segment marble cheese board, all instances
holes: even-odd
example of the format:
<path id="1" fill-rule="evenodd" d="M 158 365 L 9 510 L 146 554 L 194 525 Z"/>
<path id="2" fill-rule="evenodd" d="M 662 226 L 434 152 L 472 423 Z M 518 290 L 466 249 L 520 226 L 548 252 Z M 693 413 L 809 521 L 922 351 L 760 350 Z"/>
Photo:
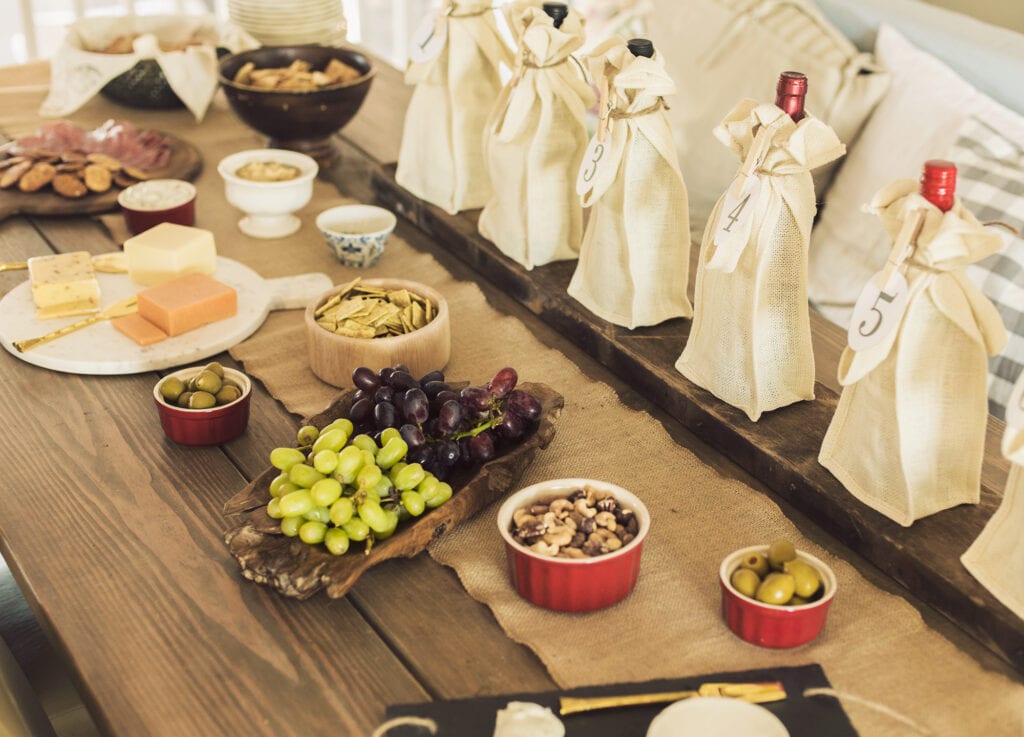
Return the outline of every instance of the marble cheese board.
<path id="1" fill-rule="evenodd" d="M 80 320 L 85 316 L 45 320 L 36 319 L 30 284 L 27 280 L 9 291 L 0 301 L 0 344 L 17 358 L 41 367 L 68 373 L 96 375 L 130 374 L 196 363 L 232 347 L 254 333 L 272 310 L 305 308 L 306 304 L 332 287 L 332 280 L 321 272 L 266 280 L 244 264 L 219 256 L 213 277 L 237 290 L 238 310 L 235 316 L 142 348 L 105 321 L 20 353 L 12 344 L 16 341 L 39 336 Z M 102 308 L 143 289 L 132 281 L 127 274 L 98 273 Z"/>

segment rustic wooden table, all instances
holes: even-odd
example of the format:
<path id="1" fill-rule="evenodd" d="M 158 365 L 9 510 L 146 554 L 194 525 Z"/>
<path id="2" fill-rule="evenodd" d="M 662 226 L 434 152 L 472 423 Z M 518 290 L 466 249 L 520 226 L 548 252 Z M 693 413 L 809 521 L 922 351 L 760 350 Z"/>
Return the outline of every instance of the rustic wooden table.
<path id="1" fill-rule="evenodd" d="M 366 574 L 345 599 L 293 601 L 242 580 L 223 543 L 223 503 L 266 467 L 267 452 L 280 441 L 280 427 L 296 421 L 258 384 L 248 433 L 221 448 L 191 449 L 153 440 L 154 412 L 147 400 L 157 374 L 97 377 L 53 373 L 2 354 L 0 360 L 0 455 L 5 461 L 0 497 L 0 548 L 37 616 L 57 646 L 102 732 L 119 736 L 323 734 L 328 723 L 335 734 L 366 734 L 382 721 L 386 704 L 555 688 L 539 659 L 506 636 L 489 611 L 468 595 L 451 572 L 425 556 L 390 562 Z M 334 173 L 347 195 L 370 201 L 370 174 L 379 163 L 395 160 L 408 93 L 396 71 L 383 69 L 363 110 L 344 132 L 342 168 Z M 494 284 L 480 281 L 490 303 L 526 322 L 542 340 L 560 349 L 588 374 L 611 384 L 625 401 L 662 418 L 675 437 L 724 474 L 766 489 L 715 449 L 709 447 Z M 0 261 L 12 261 L 68 250 L 111 251 L 117 246 L 93 218 L 12 218 L 0 224 Z M 399 231 L 414 247 L 429 251 L 456 276 L 472 276 L 468 266 L 405 222 Z M 806 533 L 839 552 L 844 548 L 783 500 L 782 504 Z M 838 356 L 839 332 L 819 327 L 819 362 Z M 11 70 L 10 84 L 38 82 L 45 68 Z M 0 273 L 0 295 L 24 277 Z M 965 650 L 977 646 L 942 622 Z M 870 577 L 881 578 L 869 565 L 859 565 Z"/>

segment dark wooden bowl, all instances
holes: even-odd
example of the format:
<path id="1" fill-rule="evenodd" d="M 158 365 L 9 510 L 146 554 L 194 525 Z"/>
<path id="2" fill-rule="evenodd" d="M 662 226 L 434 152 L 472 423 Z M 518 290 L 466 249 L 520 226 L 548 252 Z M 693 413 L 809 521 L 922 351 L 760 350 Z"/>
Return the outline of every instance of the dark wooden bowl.
<path id="1" fill-rule="evenodd" d="M 338 155 L 329 138 L 353 118 L 363 103 L 376 71 L 367 57 L 352 49 L 311 45 L 267 46 L 226 57 L 220 63 L 220 83 L 234 112 L 249 126 L 269 137 L 268 146 L 298 151 L 314 157 L 322 167 L 331 163 Z M 233 80 L 238 70 L 248 62 L 252 62 L 256 69 L 287 67 L 298 58 L 309 62 L 314 70 L 323 71 L 333 57 L 362 72 L 362 76 L 350 83 L 308 92 L 261 90 L 235 84 Z"/>

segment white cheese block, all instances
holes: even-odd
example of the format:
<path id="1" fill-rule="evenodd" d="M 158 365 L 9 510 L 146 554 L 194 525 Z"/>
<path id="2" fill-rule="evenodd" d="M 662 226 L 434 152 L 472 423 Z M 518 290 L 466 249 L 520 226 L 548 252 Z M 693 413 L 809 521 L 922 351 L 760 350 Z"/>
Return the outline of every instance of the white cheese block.
<path id="1" fill-rule="evenodd" d="M 191 273 L 213 274 L 216 269 L 216 251 L 213 233 L 207 230 L 171 223 L 161 223 L 125 241 L 124 248 L 127 258 L 129 275 L 135 283 L 147 286 L 158 284 Z"/>
<path id="2" fill-rule="evenodd" d="M 27 259 L 32 293 L 38 319 L 45 319 L 92 313 L 100 309 L 100 291 L 89 253 L 83 251 Z"/>

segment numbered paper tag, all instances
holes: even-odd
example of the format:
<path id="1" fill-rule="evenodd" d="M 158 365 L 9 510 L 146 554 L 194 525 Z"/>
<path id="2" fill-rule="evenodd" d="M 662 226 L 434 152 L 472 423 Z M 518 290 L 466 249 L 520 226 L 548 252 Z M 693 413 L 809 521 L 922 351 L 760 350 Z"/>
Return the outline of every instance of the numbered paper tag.
<path id="1" fill-rule="evenodd" d="M 612 139 L 610 135 L 606 137 L 604 142 L 599 141 L 596 134 L 590 141 L 585 151 L 576 182 L 576 193 L 583 198 L 587 193 L 603 184 L 608 175 L 609 162 L 614 159 L 612 152 Z M 610 176 L 615 176 L 613 171 Z"/>
<path id="2" fill-rule="evenodd" d="M 439 26 L 437 12 L 433 11 L 426 14 L 416 28 L 409 42 L 408 53 L 411 62 L 418 63 L 429 61 L 437 57 L 446 44 L 448 28 L 447 18 Z"/>
<path id="3" fill-rule="evenodd" d="M 761 178 L 755 175 L 745 176 L 741 174 L 730 185 L 722 202 L 713 238 L 715 249 L 706 267 L 728 273 L 735 270 L 738 260 L 750 237 L 756 210 L 762 187 Z"/>
<path id="4" fill-rule="evenodd" d="M 1005 418 L 1006 423 L 1009 427 L 1020 430 L 1024 430 L 1024 373 L 1022 373 L 1013 390 L 1008 401 Z"/>
<path id="5" fill-rule="evenodd" d="M 856 303 L 848 331 L 848 342 L 851 349 L 855 351 L 867 350 L 883 342 L 898 326 L 908 302 L 909 290 L 907 281 L 903 274 L 894 269 L 884 289 L 878 286 L 882 276 L 881 271 L 869 279 Z"/>

